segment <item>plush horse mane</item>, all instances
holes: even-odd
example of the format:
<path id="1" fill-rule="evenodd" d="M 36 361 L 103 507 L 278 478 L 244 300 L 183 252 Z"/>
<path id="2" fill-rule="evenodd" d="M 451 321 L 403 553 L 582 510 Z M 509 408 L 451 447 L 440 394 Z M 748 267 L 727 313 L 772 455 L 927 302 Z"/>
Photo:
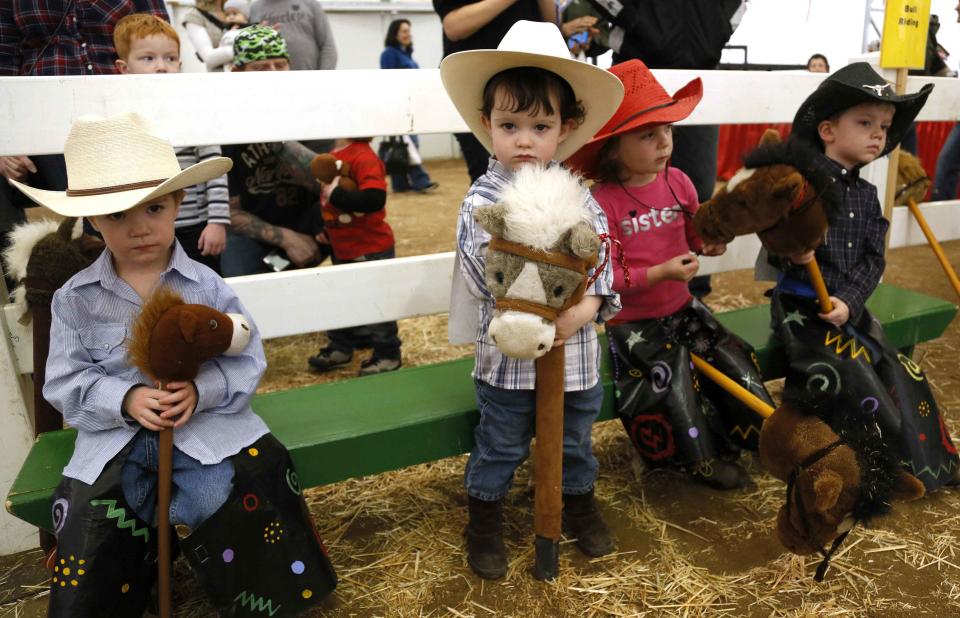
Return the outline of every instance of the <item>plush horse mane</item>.
<path id="1" fill-rule="evenodd" d="M 506 206 L 506 226 L 504 239 L 545 251 L 551 249 L 568 230 L 580 222 L 589 223 L 591 214 L 583 205 L 583 189 L 579 176 L 560 166 L 525 165 L 515 171 L 512 181 L 501 190 L 500 202 Z"/>
<path id="2" fill-rule="evenodd" d="M 808 182 L 823 202 L 828 219 L 838 210 L 842 197 L 835 183 L 828 173 L 818 166 L 817 159 L 822 155 L 815 147 L 802 140 L 795 138 L 790 138 L 785 141 L 763 143 L 744 157 L 744 166 L 748 169 L 753 169 L 780 164 L 794 167 Z"/>
<path id="3" fill-rule="evenodd" d="M 138 317 L 133 326 L 131 338 L 128 345 L 128 352 L 131 363 L 147 375 L 154 376 L 150 360 L 150 340 L 152 331 L 166 311 L 175 306 L 185 304 L 183 298 L 174 290 L 165 286 L 160 286 L 144 304 Z"/>

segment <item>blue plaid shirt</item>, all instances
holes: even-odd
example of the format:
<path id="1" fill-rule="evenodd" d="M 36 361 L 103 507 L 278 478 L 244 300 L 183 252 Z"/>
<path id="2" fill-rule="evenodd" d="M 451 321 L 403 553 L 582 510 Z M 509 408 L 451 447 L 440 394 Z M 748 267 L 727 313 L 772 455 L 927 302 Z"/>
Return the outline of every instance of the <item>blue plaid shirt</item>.
<path id="1" fill-rule="evenodd" d="M 141 306 L 141 298 L 116 272 L 108 249 L 93 264 L 70 279 L 53 297 L 50 347 L 43 395 L 64 416 L 66 423 L 78 430 L 74 454 L 62 474 L 92 485 L 106 465 L 141 429 L 140 424 L 122 415 L 121 406 L 128 391 L 138 385 L 151 385 L 151 380 L 128 362 L 126 343 Z M 192 260 L 176 242 L 171 260 L 160 281 L 180 293 L 187 302 L 204 304 L 229 313 L 244 313 L 253 333 L 245 350 L 239 356 L 220 356 L 203 364 L 194 382 L 198 392 L 196 411 L 186 424 L 174 431 L 174 445 L 183 452 L 203 464 L 217 464 L 268 432 L 266 425 L 248 405 L 266 366 L 259 332 L 230 287 L 210 269 Z"/>
<path id="2" fill-rule="evenodd" d="M 885 267 L 884 242 L 889 223 L 884 217 L 878 200 L 876 187 L 859 176 L 859 168 L 848 170 L 825 155 L 821 155 L 818 160 L 819 167 L 828 173 L 841 188 L 842 200 L 838 209 L 831 218 L 825 240 L 816 250 L 815 255 L 830 295 L 837 297 L 849 306 L 851 318 L 860 315 L 865 303 L 880 281 Z M 810 284 L 805 267 L 789 264 L 786 269 L 786 276 Z"/>
<path id="3" fill-rule="evenodd" d="M 491 157 L 487 172 L 471 186 L 460 208 L 457 229 L 457 249 L 468 290 L 479 300 L 479 328 L 476 340 L 474 378 L 499 388 L 515 390 L 534 389 L 536 376 L 535 361 L 513 359 L 502 354 L 488 336 L 488 330 L 494 309 L 494 299 L 485 282 L 485 256 L 490 237 L 473 219 L 473 210 L 497 202 L 501 188 L 511 180 L 511 171 Z M 565 391 L 580 391 L 594 386 L 599 378 L 600 349 L 596 329 L 589 322 L 565 342 Z M 619 295 L 612 290 L 613 276 L 609 261 L 601 275 L 586 291 L 587 295 L 603 296 L 603 302 L 598 314 L 598 321 L 606 321 L 621 309 Z M 608 233 L 607 220 L 602 210 L 588 190 L 583 189 L 584 206 L 594 215 L 593 226 L 598 235 Z M 606 248 L 601 248 L 599 264 L 603 262 Z"/>

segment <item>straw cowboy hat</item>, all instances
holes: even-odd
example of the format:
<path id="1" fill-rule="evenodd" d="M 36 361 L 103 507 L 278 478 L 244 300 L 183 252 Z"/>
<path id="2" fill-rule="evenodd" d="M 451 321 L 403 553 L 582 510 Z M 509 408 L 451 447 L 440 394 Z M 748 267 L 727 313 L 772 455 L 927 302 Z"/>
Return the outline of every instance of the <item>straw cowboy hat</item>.
<path id="1" fill-rule="evenodd" d="M 887 135 L 885 147 L 878 157 L 888 154 L 902 141 L 913 121 L 921 110 L 933 88 L 933 84 L 926 84 L 916 93 L 898 95 L 893 86 L 886 81 L 866 62 L 858 62 L 847 65 L 829 76 L 818 87 L 800 106 L 793 121 L 791 136 L 795 136 L 822 147 L 818 130 L 819 123 L 855 105 L 866 103 L 888 103 L 895 106 L 895 114 Z"/>
<path id="2" fill-rule="evenodd" d="M 642 61 L 633 59 L 611 67 L 610 72 L 621 80 L 627 93 L 621 106 L 596 136 L 566 161 L 569 167 L 591 177 L 595 174 L 601 148 L 612 137 L 631 132 L 648 125 L 672 123 L 687 118 L 701 100 L 703 93 L 702 81 L 697 77 L 679 89 L 671 97 Z"/>
<path id="3" fill-rule="evenodd" d="M 441 62 L 440 71 L 444 86 L 450 98 L 470 129 L 489 152 L 493 152 L 492 139 L 480 120 L 484 88 L 491 78 L 504 70 L 523 67 L 536 67 L 555 73 L 567 82 L 585 109 L 586 115 L 583 123 L 572 131 L 557 150 L 556 159 L 563 160 L 588 141 L 616 110 L 623 97 L 623 86 L 614 75 L 590 64 L 573 59 L 556 24 L 519 20 L 511 27 L 496 49 L 463 51 L 448 56 Z"/>
<path id="4" fill-rule="evenodd" d="M 224 175 L 232 166 L 232 161 L 225 157 L 211 158 L 181 171 L 174 149 L 168 141 L 153 134 L 148 121 L 137 113 L 125 113 L 106 118 L 95 115 L 83 116 L 74 121 L 64 147 L 68 184 L 67 191 L 40 190 L 13 180 L 9 181 L 35 202 L 65 216 L 73 217 L 103 215 L 123 211 L 155 198 Z"/>

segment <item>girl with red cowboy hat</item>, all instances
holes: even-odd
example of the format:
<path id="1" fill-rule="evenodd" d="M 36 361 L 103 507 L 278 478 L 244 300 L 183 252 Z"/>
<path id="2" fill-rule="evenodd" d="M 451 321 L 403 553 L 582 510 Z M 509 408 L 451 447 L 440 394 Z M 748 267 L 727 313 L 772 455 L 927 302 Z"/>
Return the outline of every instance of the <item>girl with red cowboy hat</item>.
<path id="1" fill-rule="evenodd" d="M 689 294 L 688 283 L 700 267 L 696 254 L 721 255 L 727 247 L 702 243 L 693 229 L 692 218 L 699 204 L 695 188 L 685 173 L 668 165 L 673 148 L 671 124 L 689 116 L 702 97 L 702 83 L 698 77 L 670 96 L 640 60 L 630 60 L 609 69 L 623 82 L 626 94 L 618 110 L 597 135 L 568 159 L 567 164 L 597 182 L 591 190 L 608 218 L 611 237 L 620 242 L 628 268 L 615 270 L 614 289 L 621 294 L 623 309 L 606 327 L 615 366 L 617 411 L 639 453 L 649 464 L 675 466 L 711 486 L 723 489 L 741 488 L 750 478 L 736 462 L 741 446 L 756 450 L 761 418 L 711 382 L 699 379 L 690 362 L 690 352 L 696 353 L 769 404 L 773 403 L 764 387 L 750 346 L 720 325 L 706 306 Z"/>

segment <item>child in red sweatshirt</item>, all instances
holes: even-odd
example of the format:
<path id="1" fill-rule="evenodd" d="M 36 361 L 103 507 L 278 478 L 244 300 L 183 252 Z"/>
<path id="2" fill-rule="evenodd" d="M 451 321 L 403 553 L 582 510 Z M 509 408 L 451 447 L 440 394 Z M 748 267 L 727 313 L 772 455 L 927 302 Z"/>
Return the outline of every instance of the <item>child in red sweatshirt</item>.
<path id="1" fill-rule="evenodd" d="M 671 124 L 688 116 L 702 97 L 702 84 L 698 78 L 670 97 L 642 62 L 632 60 L 610 68 L 623 81 L 627 94 L 620 108 L 598 135 L 568 160 L 569 165 L 597 181 L 592 193 L 607 215 L 611 237 L 620 242 L 626 259 L 628 276 L 620 269 L 615 269 L 614 289 L 621 294 L 622 310 L 606 327 L 614 361 L 618 413 L 637 449 L 646 461 L 655 465 L 670 464 L 715 488 L 732 489 L 743 486 L 750 477 L 736 462 L 740 446 L 756 450 L 762 418 L 692 369 L 690 352 L 700 356 L 766 402 L 773 404 L 763 385 L 751 347 L 717 323 L 709 309 L 689 293 L 688 283 L 700 267 L 696 254 L 721 255 L 725 245 L 705 245 L 695 234 L 691 218 L 699 205 L 696 191 L 690 179 L 681 171 L 668 165 L 672 150 Z"/>

